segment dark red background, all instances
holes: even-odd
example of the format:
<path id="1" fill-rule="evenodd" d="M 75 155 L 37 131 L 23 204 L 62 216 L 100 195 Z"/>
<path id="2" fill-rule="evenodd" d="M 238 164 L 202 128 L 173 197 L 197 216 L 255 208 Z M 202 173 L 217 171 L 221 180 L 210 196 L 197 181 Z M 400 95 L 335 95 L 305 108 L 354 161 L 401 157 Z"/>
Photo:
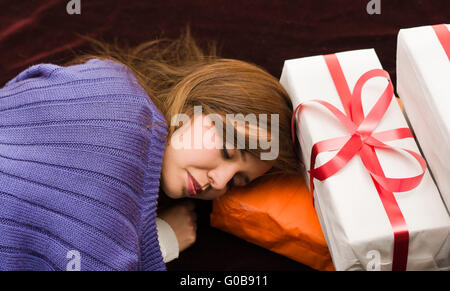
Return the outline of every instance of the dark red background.
<path id="1" fill-rule="evenodd" d="M 187 23 L 191 24 L 192 33 L 201 46 L 212 40 L 218 41 L 223 57 L 240 59 L 255 63 L 265 68 L 276 77 L 280 76 L 284 60 L 294 58 L 364 48 L 375 48 L 384 67 L 390 74 L 395 83 L 395 61 L 397 32 L 402 28 L 441 23 L 450 23 L 450 0 L 381 0 L 381 15 L 368 15 L 365 8 L 369 0 L 306 0 L 288 1 L 266 0 L 162 0 L 156 1 L 134 0 L 81 0 L 81 15 L 67 15 L 66 8 L 67 0 L 0 0 L 0 87 L 10 79 L 32 64 L 47 62 L 61 64 L 71 58 L 73 52 L 79 52 L 88 48 L 76 34 L 84 34 L 111 41 L 115 38 L 134 44 L 160 36 L 176 37 Z M 199 224 L 198 241 L 195 245 L 181 254 L 179 259 L 167 265 L 169 270 L 309 270 L 305 266 L 245 242 L 233 236 L 209 227 L 209 214 L 212 202 L 198 201 Z"/>

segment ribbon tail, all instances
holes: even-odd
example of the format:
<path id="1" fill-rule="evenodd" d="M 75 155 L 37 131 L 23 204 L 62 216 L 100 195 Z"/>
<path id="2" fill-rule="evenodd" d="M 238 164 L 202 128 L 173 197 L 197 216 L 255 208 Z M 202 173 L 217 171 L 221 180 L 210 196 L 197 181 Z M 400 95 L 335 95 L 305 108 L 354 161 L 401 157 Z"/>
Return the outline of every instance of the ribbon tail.
<path id="1" fill-rule="evenodd" d="M 372 175 L 372 180 L 374 184 L 389 220 L 394 233 L 393 261 L 392 270 L 395 271 L 405 271 L 407 267 L 408 254 L 409 248 L 409 233 L 407 225 L 402 213 L 398 205 L 393 192 L 388 191 L 381 186 L 376 179 Z M 361 158 L 365 164 L 370 163 L 372 164 L 372 168 L 376 169 L 380 176 L 384 176 L 382 168 L 376 155 L 376 153 L 373 147 L 364 144 L 360 152 Z"/>

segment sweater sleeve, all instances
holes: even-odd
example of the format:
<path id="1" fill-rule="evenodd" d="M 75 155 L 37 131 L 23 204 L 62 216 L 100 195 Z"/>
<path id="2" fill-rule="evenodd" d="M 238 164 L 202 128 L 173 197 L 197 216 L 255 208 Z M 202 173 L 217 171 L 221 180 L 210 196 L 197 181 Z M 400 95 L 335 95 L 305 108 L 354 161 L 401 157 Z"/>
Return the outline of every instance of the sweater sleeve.
<path id="1" fill-rule="evenodd" d="M 156 210 L 162 159 L 167 131 L 167 125 L 162 115 L 127 68 L 113 61 L 93 59 L 83 64 L 66 67 L 49 64 L 35 65 L 22 72 L 0 89 L 0 270 L 65 270 L 76 260 L 68 255 L 78 253 L 80 270 L 165 270 L 156 228 Z"/>

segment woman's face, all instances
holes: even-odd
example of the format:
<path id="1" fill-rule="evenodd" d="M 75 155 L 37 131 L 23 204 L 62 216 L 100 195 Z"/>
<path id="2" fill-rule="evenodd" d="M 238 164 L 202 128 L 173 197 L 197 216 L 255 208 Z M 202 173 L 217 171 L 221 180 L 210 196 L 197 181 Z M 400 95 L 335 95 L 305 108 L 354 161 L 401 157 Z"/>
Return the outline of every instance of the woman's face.
<path id="1" fill-rule="evenodd" d="M 163 158 L 162 167 L 161 187 L 165 194 L 174 199 L 186 197 L 208 200 L 216 198 L 224 194 L 231 185 L 244 186 L 265 173 L 272 167 L 269 164 L 239 149 L 223 149 L 223 139 L 219 136 L 217 131 L 208 116 L 202 114 L 192 119 L 190 124 L 177 129 L 166 146 Z M 190 135 L 190 146 L 174 146 L 173 140 L 183 141 L 188 140 Z M 198 181 L 197 188 L 201 187 L 201 190 L 195 191 L 191 191 Z M 205 140 L 212 142 L 209 144 L 205 143 Z M 217 145 L 213 148 L 211 144 Z"/>

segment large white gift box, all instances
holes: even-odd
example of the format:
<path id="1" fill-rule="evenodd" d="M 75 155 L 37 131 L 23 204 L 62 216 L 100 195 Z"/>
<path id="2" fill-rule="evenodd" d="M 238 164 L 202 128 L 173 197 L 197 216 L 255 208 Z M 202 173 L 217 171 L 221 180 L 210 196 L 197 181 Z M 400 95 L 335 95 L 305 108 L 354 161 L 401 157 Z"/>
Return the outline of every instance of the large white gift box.
<path id="1" fill-rule="evenodd" d="M 398 36 L 397 57 L 397 90 L 414 133 L 434 178 L 448 209 L 450 210 L 450 60 L 432 25 L 413 28 L 401 29 Z M 443 26 L 450 30 L 450 25 Z"/>
<path id="2" fill-rule="evenodd" d="M 394 232 L 373 180 L 361 160 L 357 153 L 343 169 L 324 181 L 314 180 L 314 196 L 315 206 L 336 270 L 392 270 L 394 241 Z M 315 103 L 307 102 L 314 99 L 325 100 L 345 112 L 327 65 L 323 56 L 314 56 L 285 61 L 280 81 L 290 97 L 295 109 L 300 103 L 307 104 L 296 118 L 297 135 L 306 169 L 309 170 L 312 146 L 317 142 L 331 138 L 349 136 L 349 131 L 327 109 Z M 409 234 L 409 244 L 407 250 L 407 270 L 450 270 L 450 218 L 438 191 L 427 169 L 419 185 L 412 190 L 400 193 L 393 193 L 406 223 Z M 360 77 L 369 70 L 382 68 L 374 49 L 335 53 L 351 91 Z M 417 161 L 409 155 L 397 152 L 375 149 L 376 153 L 385 175 L 393 178 L 412 177 L 421 173 L 421 167 Z M 362 107 L 365 114 L 372 108 L 387 86 L 387 80 L 383 78 L 373 78 L 366 83 L 362 90 Z M 386 112 L 374 132 L 408 127 L 397 101 L 393 97 Z M 391 146 L 400 147 L 420 153 L 413 137 L 385 142 Z M 324 164 L 336 155 L 336 151 L 320 153 L 316 160 L 316 167 Z"/>

